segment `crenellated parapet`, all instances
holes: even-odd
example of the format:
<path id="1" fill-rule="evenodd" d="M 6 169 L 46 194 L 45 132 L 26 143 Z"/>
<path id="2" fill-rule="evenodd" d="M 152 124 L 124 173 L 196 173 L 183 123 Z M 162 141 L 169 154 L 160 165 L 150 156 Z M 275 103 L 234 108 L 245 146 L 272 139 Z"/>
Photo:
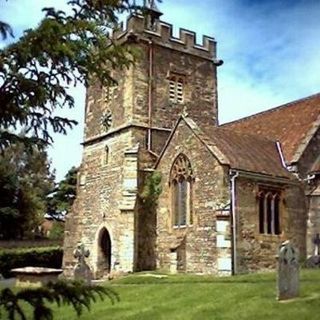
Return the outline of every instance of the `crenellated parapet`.
<path id="1" fill-rule="evenodd" d="M 140 15 L 132 15 L 127 18 L 126 25 L 125 27 L 124 23 L 119 24 L 119 28 L 113 32 L 113 39 L 115 40 L 124 41 L 133 37 L 139 40 L 153 41 L 156 44 L 170 48 L 174 50 L 183 51 L 209 59 L 214 60 L 217 65 L 223 63 L 216 59 L 216 42 L 213 37 L 203 36 L 202 43 L 198 44 L 196 41 L 196 33 L 192 31 L 183 28 L 179 29 L 179 37 L 173 37 L 173 27 L 171 24 L 158 20 L 154 22 L 153 29 L 147 28 L 147 18 Z"/>

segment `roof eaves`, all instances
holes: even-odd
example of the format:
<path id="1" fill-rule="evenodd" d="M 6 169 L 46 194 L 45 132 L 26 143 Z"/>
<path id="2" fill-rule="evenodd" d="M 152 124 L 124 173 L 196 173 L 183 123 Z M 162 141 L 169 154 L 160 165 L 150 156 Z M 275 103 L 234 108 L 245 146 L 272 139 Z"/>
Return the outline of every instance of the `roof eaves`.
<path id="1" fill-rule="evenodd" d="M 277 181 L 280 183 L 286 183 L 291 184 L 300 185 L 300 183 L 296 177 L 292 174 L 291 174 L 287 176 L 274 175 L 270 174 L 245 170 L 238 168 L 232 168 L 232 169 L 237 171 L 243 176 L 249 178 L 261 180 L 271 180 L 275 182 Z"/>

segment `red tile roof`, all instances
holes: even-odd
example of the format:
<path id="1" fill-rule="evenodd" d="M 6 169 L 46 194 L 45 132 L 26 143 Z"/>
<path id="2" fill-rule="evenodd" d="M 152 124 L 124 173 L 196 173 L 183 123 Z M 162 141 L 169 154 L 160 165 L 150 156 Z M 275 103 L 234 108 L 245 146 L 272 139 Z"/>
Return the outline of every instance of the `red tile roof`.
<path id="1" fill-rule="evenodd" d="M 282 165 L 280 156 L 275 142 L 265 139 L 255 137 L 251 135 L 243 134 L 239 134 L 227 129 L 219 128 L 207 130 L 205 132 L 229 161 L 229 164 L 231 168 L 247 171 L 281 177 L 291 177 L 291 175 Z"/>
<path id="2" fill-rule="evenodd" d="M 235 169 L 263 174 L 279 177 L 291 178 L 294 179 L 293 175 L 288 172 L 282 165 L 281 159 L 277 147 L 276 142 L 264 138 L 258 137 L 244 133 L 239 133 L 225 128 L 219 127 L 204 128 L 200 129 L 190 118 L 184 118 L 184 119 L 193 131 L 207 146 L 218 159 L 223 164 L 229 165 L 233 169 Z"/>
<path id="3" fill-rule="evenodd" d="M 231 130 L 235 130 L 239 132 L 267 138 L 273 140 L 280 140 L 285 159 L 288 164 L 294 162 L 298 161 L 305 147 L 308 143 L 319 126 L 320 122 L 320 93 L 312 96 L 286 104 L 270 110 L 232 122 L 222 125 L 221 127 Z"/>

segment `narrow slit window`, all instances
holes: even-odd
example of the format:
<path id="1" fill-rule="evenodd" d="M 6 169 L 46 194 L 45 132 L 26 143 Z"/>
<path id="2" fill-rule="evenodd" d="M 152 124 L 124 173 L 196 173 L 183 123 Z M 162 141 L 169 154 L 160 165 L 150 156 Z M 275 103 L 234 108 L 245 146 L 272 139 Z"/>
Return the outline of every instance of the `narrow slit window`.
<path id="1" fill-rule="evenodd" d="M 107 165 L 109 161 L 109 147 L 107 146 L 105 146 L 104 153 L 104 165 Z"/>

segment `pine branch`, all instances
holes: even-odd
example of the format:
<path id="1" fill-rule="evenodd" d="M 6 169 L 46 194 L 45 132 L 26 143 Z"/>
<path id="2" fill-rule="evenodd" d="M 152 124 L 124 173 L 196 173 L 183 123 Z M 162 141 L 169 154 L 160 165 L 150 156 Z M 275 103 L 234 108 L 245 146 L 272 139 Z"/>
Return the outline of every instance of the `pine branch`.
<path id="1" fill-rule="evenodd" d="M 55 303 L 60 307 L 64 305 L 68 305 L 72 306 L 78 316 L 82 315 L 84 308 L 90 310 L 92 303 L 96 302 L 99 297 L 102 301 L 106 297 L 110 300 L 112 304 L 120 300 L 118 294 L 112 289 L 100 286 L 95 286 L 87 285 L 82 282 L 76 281 L 59 281 L 54 283 L 50 283 L 42 287 L 25 289 L 15 293 L 10 289 L 3 289 L 0 293 L 0 310 L 4 312 L 9 320 L 26 320 L 26 312 L 21 306 L 22 303 L 27 303 L 33 309 L 33 318 L 36 320 L 53 320 L 53 313 L 51 307 L 51 303 Z"/>

